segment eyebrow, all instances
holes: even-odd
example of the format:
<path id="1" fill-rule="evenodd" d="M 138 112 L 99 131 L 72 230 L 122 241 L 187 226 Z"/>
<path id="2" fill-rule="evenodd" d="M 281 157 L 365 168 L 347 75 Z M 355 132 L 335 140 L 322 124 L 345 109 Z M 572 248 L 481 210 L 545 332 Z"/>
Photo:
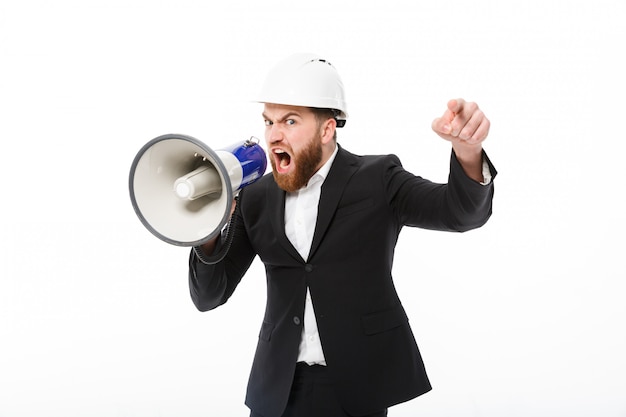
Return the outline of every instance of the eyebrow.
<path id="1" fill-rule="evenodd" d="M 301 114 L 297 112 L 293 111 L 291 111 L 283 115 L 276 121 L 281 122 L 282 122 L 294 116 L 301 118 L 302 118 Z M 271 120 L 264 111 L 261 116 L 265 119 L 263 120 Z"/>

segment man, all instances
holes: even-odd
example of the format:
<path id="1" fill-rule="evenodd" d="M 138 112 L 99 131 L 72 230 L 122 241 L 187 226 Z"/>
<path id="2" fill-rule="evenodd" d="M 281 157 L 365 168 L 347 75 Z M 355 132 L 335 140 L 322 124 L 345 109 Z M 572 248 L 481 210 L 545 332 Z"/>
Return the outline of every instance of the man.
<path id="1" fill-rule="evenodd" d="M 268 75 L 259 101 L 264 103 L 265 137 L 273 172 L 241 191 L 231 222 L 233 240 L 224 260 L 214 263 L 210 256 L 222 246 L 221 237 L 192 250 L 190 258 L 190 292 L 196 307 L 205 312 L 226 302 L 257 255 L 265 265 L 267 277 L 267 303 L 245 401 L 255 417 L 305 416 L 385 416 L 389 407 L 428 392 L 431 388 L 406 315 L 394 287 L 391 273 L 395 244 L 403 225 L 449 231 L 464 231 L 482 226 L 490 216 L 495 170 L 481 147 L 491 125 L 476 104 L 459 99 L 450 101 L 444 115 L 433 122 L 432 130 L 452 144 L 449 183 L 435 184 L 405 171 L 396 156 L 355 156 L 336 143 L 336 129 L 344 125 L 348 116 L 341 79 L 331 64 L 315 55 L 295 55 L 278 64 Z"/>

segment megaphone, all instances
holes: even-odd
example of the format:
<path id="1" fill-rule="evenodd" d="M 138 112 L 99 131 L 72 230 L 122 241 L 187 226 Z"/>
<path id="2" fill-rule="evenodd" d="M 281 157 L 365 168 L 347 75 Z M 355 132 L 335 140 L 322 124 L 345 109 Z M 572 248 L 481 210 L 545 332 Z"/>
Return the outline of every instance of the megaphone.
<path id="1" fill-rule="evenodd" d="M 242 188 L 251 184 L 263 176 L 267 165 L 267 158 L 257 139 L 253 137 L 243 142 L 237 143 L 215 151 L 200 141 L 190 136 L 178 134 L 167 134 L 151 140 L 142 147 L 134 159 L 130 170 L 129 181 L 130 198 L 135 212 L 145 227 L 154 235 L 165 242 L 179 246 L 199 246 L 217 236 L 229 221 L 233 199 Z"/>

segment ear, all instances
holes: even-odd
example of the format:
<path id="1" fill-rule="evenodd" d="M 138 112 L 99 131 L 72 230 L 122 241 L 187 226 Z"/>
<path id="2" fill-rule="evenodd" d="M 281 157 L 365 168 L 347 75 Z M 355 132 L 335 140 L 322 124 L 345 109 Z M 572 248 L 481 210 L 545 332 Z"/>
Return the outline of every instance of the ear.
<path id="1" fill-rule="evenodd" d="M 333 141 L 334 136 L 337 126 L 337 121 L 333 118 L 328 118 L 321 126 L 321 132 L 320 132 L 322 139 L 322 144 L 327 144 Z"/>

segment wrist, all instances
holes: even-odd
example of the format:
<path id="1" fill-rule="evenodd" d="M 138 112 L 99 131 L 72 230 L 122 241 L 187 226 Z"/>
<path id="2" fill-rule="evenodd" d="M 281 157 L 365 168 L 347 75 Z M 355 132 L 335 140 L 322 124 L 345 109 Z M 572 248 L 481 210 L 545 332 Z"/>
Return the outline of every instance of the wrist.
<path id="1" fill-rule="evenodd" d="M 481 145 L 476 146 L 453 146 L 453 151 L 455 154 L 457 160 L 467 176 L 478 182 L 483 182 L 484 180 L 482 169 L 483 155 L 483 150 Z"/>
<path id="2" fill-rule="evenodd" d="M 457 159 L 469 162 L 482 161 L 482 156 L 483 148 L 481 143 L 470 145 L 458 143 L 453 143 L 452 147 L 457 157 Z"/>

